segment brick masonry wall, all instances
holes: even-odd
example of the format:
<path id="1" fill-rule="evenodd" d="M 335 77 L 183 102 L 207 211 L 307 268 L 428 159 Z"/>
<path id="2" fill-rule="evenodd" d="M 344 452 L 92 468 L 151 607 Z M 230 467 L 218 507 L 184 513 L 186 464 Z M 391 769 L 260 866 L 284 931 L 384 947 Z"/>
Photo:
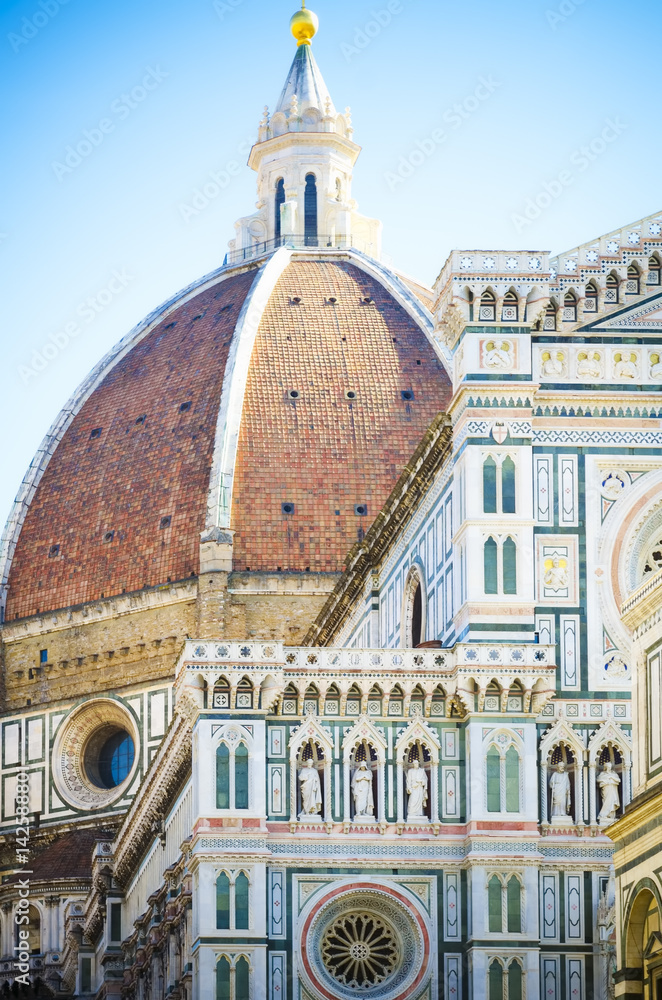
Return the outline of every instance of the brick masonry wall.
<path id="1" fill-rule="evenodd" d="M 196 610 L 195 599 L 104 618 L 85 625 L 49 631 L 47 627 L 39 634 L 3 643 L 2 658 L 4 663 L 5 693 L 2 711 L 9 712 L 26 707 L 29 701 L 34 706 L 127 688 L 135 684 L 173 677 L 175 663 L 186 637 L 195 633 Z M 48 660 L 45 666 L 40 665 L 40 649 L 48 650 Z"/>
<path id="2" fill-rule="evenodd" d="M 203 292 L 171 313 L 113 368 L 78 413 L 59 444 L 30 505 L 16 549 L 9 578 L 8 620 L 135 590 L 180 579 L 199 570 L 199 534 L 204 526 L 209 479 L 224 368 L 236 320 L 256 273 L 252 271 L 228 279 Z M 48 557 L 54 545 L 60 545 L 58 556 Z M 172 518 L 168 527 L 160 528 L 163 517 Z M 180 413 L 180 405 L 191 402 L 190 408 Z M 99 437 L 90 437 L 94 429 L 101 428 Z"/>
<path id="3" fill-rule="evenodd" d="M 333 572 L 340 570 L 348 551 L 374 519 L 434 416 L 447 405 L 451 392 L 448 376 L 423 332 L 379 282 L 347 262 L 295 261 L 285 270 L 272 295 L 258 332 L 248 379 L 233 488 L 234 569 Z M 282 502 L 295 503 L 294 515 L 283 515 Z M 356 516 L 354 506 L 367 504 L 368 516 Z M 414 400 L 402 399 L 402 390 L 413 390 Z M 296 401 L 287 396 L 290 390 L 299 391 Z M 356 392 L 356 399 L 346 399 L 347 390 Z"/>

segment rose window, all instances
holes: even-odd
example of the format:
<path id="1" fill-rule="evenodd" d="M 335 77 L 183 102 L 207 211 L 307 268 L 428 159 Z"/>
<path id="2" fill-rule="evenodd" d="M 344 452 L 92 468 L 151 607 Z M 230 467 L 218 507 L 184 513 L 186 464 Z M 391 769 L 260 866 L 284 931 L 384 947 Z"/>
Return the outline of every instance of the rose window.
<path id="1" fill-rule="evenodd" d="M 369 989 L 387 979 L 399 964 L 399 946 L 395 932 L 387 922 L 377 915 L 364 911 L 345 915 L 336 920 L 327 928 L 322 941 L 322 959 L 327 970 L 335 980 L 352 989 L 359 991 Z"/>
<path id="2" fill-rule="evenodd" d="M 418 996 L 424 980 L 429 974 L 429 930 L 426 917 L 411 899 L 406 899 L 400 888 L 367 882 L 355 882 L 350 886 L 342 884 L 330 889 L 321 905 L 312 900 L 308 915 L 303 918 L 301 942 L 301 973 L 306 985 L 307 995 L 318 1000 L 403 1000 Z"/>

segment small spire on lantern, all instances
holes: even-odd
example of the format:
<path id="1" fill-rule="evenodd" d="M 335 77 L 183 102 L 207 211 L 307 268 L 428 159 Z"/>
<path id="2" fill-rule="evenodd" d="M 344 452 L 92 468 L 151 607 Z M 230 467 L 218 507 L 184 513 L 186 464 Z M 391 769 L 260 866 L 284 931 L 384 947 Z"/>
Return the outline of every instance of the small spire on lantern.
<path id="1" fill-rule="evenodd" d="M 313 12 L 306 9 L 305 0 L 302 0 L 302 8 L 294 14 L 290 20 L 290 29 L 297 42 L 298 46 L 305 45 L 310 45 L 310 41 L 317 31 L 319 26 L 319 21 L 317 15 Z"/>

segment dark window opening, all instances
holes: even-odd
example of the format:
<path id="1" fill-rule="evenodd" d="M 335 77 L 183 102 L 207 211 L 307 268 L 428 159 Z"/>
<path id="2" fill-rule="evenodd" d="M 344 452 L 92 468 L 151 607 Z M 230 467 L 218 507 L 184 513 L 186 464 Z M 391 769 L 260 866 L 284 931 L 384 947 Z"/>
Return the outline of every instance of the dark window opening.
<path id="1" fill-rule="evenodd" d="M 160 523 L 160 528 L 166 528 L 170 526 L 172 520 L 171 516 L 165 516 L 161 518 Z"/>
<path id="2" fill-rule="evenodd" d="M 48 653 L 47 649 L 43 649 L 41 650 L 40 651 L 40 664 L 46 664 L 48 661 Z"/>
<path id="3" fill-rule="evenodd" d="M 275 206 L 275 223 L 274 228 L 275 238 L 278 239 L 281 237 L 281 207 L 285 202 L 285 196 L 284 181 L 281 177 L 276 183 Z"/>
<path id="4" fill-rule="evenodd" d="M 122 907 L 121 903 L 110 903 L 110 910 L 111 941 L 117 942 L 122 940 L 121 923 L 121 915 Z"/>
<path id="5" fill-rule="evenodd" d="M 407 389 L 409 390 L 402 390 L 401 395 L 402 399 L 409 401 L 414 399 L 414 394 L 413 390 Z"/>
<path id="6" fill-rule="evenodd" d="M 114 536 L 114 531 L 109 531 L 104 534 L 103 541 L 107 543 L 111 542 L 113 540 Z"/>
<path id="7" fill-rule="evenodd" d="M 102 428 L 101 427 L 97 427 L 97 428 L 92 429 L 90 435 L 90 439 L 100 438 L 102 432 Z"/>
<path id="8" fill-rule="evenodd" d="M 181 403 L 179 408 L 179 412 L 184 412 L 188 411 L 191 407 L 192 405 L 192 401 L 188 401 L 183 403 Z"/>
<path id="9" fill-rule="evenodd" d="M 283 502 L 281 506 L 282 513 L 289 515 L 293 514 L 295 510 L 295 506 L 294 503 L 288 502 Z"/>
<path id="10" fill-rule="evenodd" d="M 355 514 L 359 516 L 366 516 L 368 512 L 368 508 L 366 504 L 359 504 L 354 506 L 354 510 Z"/>
<path id="11" fill-rule="evenodd" d="M 50 547 L 49 552 L 49 558 L 53 558 L 59 555 L 60 549 L 59 544 L 55 544 Z"/>
<path id="12" fill-rule="evenodd" d="M 89 741 L 85 751 L 85 770 L 90 781 L 99 788 L 110 789 L 117 787 L 125 781 L 132 769 L 135 757 L 135 749 L 133 739 L 125 730 L 119 728 L 104 726 Z"/>
<path id="13" fill-rule="evenodd" d="M 142 414 L 136 419 L 135 424 L 138 425 L 145 423 L 146 418 L 146 414 Z"/>
<path id="14" fill-rule="evenodd" d="M 304 198 L 304 241 L 306 245 L 316 246 L 318 233 L 317 204 L 317 194 L 316 179 L 314 174 L 308 174 L 305 179 L 306 183 Z"/>
<path id="15" fill-rule="evenodd" d="M 413 601 L 412 620 L 412 646 L 416 647 L 420 644 L 422 637 L 422 590 L 420 582 L 416 588 Z"/>

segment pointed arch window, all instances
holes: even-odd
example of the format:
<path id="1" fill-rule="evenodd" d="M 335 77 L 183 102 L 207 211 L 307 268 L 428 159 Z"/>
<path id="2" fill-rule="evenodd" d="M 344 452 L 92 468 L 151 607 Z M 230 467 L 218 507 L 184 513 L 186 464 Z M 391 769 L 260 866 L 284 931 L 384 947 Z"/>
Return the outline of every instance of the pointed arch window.
<path id="1" fill-rule="evenodd" d="M 304 208 L 304 241 L 306 245 L 314 246 L 318 246 L 318 212 L 316 176 L 310 172 L 305 179 Z"/>
<path id="2" fill-rule="evenodd" d="M 484 513 L 497 513 L 497 465 L 495 460 L 489 455 L 483 464 L 483 509 Z"/>
<path id="3" fill-rule="evenodd" d="M 218 959 L 216 967 L 216 1000 L 250 1000 L 251 990 L 251 975 L 249 962 L 246 957 L 242 955 L 237 958 L 223 955 Z"/>
<path id="4" fill-rule="evenodd" d="M 509 536 L 503 543 L 502 562 L 503 560 L 503 593 L 506 595 L 515 595 L 517 592 L 517 549 L 515 541 Z"/>
<path id="5" fill-rule="evenodd" d="M 627 295 L 638 295 L 640 292 L 640 280 L 641 276 L 638 268 L 635 264 L 631 264 L 628 268 L 627 273 L 627 278 L 625 290 Z"/>
<path id="6" fill-rule="evenodd" d="M 521 962 L 517 959 L 512 959 L 506 968 L 501 960 L 494 958 L 490 964 L 488 970 L 488 1000 L 523 1000 L 523 972 Z"/>
<path id="7" fill-rule="evenodd" d="M 648 265 L 648 269 L 647 284 L 652 285 L 660 285 L 661 283 L 660 276 L 661 278 L 661 264 L 660 259 L 657 255 L 653 255 L 649 260 Z"/>
<path id="8" fill-rule="evenodd" d="M 250 882 L 248 876 L 244 871 L 229 874 L 224 871 L 218 874 L 216 882 L 216 927 L 220 930 L 250 930 Z"/>
<path id="9" fill-rule="evenodd" d="M 498 549 L 496 540 L 491 536 L 484 542 L 484 591 L 486 595 L 496 595 L 498 592 Z"/>
<path id="10" fill-rule="evenodd" d="M 575 295 L 571 291 L 564 296 L 563 322 L 577 322 L 577 300 Z"/>
<path id="11" fill-rule="evenodd" d="M 489 877 L 487 886 L 488 894 L 488 929 L 490 933 L 501 933 L 505 931 L 510 934 L 522 935 L 522 884 L 519 877 L 515 873 L 509 876 L 495 873 Z"/>
<path id="12" fill-rule="evenodd" d="M 523 972 L 521 964 L 516 959 L 510 963 L 508 970 L 508 1000 L 523 1000 Z"/>
<path id="13" fill-rule="evenodd" d="M 522 934 L 522 889 L 521 884 L 517 876 L 513 875 L 507 880 L 506 893 L 507 927 L 508 933 Z"/>
<path id="14" fill-rule="evenodd" d="M 285 202 L 285 194 L 284 179 L 280 178 L 276 183 L 275 196 L 275 206 L 274 231 L 275 239 L 280 239 L 281 235 L 281 207 Z"/>
<path id="15" fill-rule="evenodd" d="M 241 740 L 235 745 L 229 745 L 224 739 L 218 746 L 216 752 L 216 809 L 249 809 L 249 752 L 246 743 Z"/>
<path id="16" fill-rule="evenodd" d="M 237 961 L 236 965 L 235 1000 L 250 1000 L 250 968 L 247 959 L 242 955 Z"/>
<path id="17" fill-rule="evenodd" d="M 249 929 L 249 882 L 248 878 L 244 872 L 240 872 L 237 876 L 235 882 L 235 928 L 238 930 L 245 930 Z"/>
<path id="18" fill-rule="evenodd" d="M 598 311 L 598 290 L 596 284 L 592 281 L 587 284 L 585 289 L 584 306 L 584 312 L 593 313 Z"/>
<path id="19" fill-rule="evenodd" d="M 483 513 L 501 513 L 512 514 L 516 513 L 516 466 L 511 456 L 499 456 L 488 455 L 483 464 Z"/>
<path id="20" fill-rule="evenodd" d="M 484 542 L 483 557 L 484 589 L 485 595 L 517 595 L 517 543 L 510 535 L 503 540 L 498 542 L 493 536 L 489 536 Z"/>
<path id="21" fill-rule="evenodd" d="M 619 281 L 617 276 L 612 273 L 607 276 L 606 281 L 605 302 L 609 304 L 617 304 L 619 301 Z"/>
<path id="22" fill-rule="evenodd" d="M 216 1000 L 231 1000 L 230 977 L 231 968 L 229 960 L 223 955 L 219 960 L 216 967 Z"/>
<path id="23" fill-rule="evenodd" d="M 230 878 L 225 872 L 221 872 L 217 879 L 216 886 L 216 901 L 217 919 L 216 923 L 217 929 L 226 930 L 230 930 Z"/>
<path id="24" fill-rule="evenodd" d="M 497 875 L 493 875 L 488 882 L 488 928 L 490 933 L 501 933 L 503 929 L 503 921 L 502 884 L 501 880 Z"/>
<path id="25" fill-rule="evenodd" d="M 490 965 L 488 975 L 489 1000 L 504 1000 L 504 989 L 503 968 L 500 962 L 495 959 Z"/>
<path id="26" fill-rule="evenodd" d="M 502 512 L 515 514 L 516 510 L 515 464 L 510 456 L 506 456 L 502 464 Z"/>
<path id="27" fill-rule="evenodd" d="M 487 751 L 486 758 L 486 799 L 487 811 L 491 813 L 519 813 L 521 809 L 521 762 L 519 753 L 516 747 L 512 742 L 504 749 L 504 741 L 502 736 L 500 745 L 491 744 Z"/>

